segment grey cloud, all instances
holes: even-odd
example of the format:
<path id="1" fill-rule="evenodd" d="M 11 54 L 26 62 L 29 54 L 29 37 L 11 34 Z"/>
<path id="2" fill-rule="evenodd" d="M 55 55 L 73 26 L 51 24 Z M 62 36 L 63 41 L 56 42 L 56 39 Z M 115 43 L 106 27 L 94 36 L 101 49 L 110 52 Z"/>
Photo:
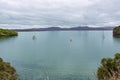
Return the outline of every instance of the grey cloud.
<path id="1" fill-rule="evenodd" d="M 6 0 L 1 0 L 0 3 L 0 24 L 15 24 L 32 25 L 42 25 L 57 26 L 61 25 L 62 26 L 72 26 L 87 25 L 104 26 L 119 25 L 120 15 L 119 7 L 120 7 L 119 3 L 120 1 L 118 0 L 111 1 L 109 0 L 72 0 L 12 0 L 14 1 Z"/>

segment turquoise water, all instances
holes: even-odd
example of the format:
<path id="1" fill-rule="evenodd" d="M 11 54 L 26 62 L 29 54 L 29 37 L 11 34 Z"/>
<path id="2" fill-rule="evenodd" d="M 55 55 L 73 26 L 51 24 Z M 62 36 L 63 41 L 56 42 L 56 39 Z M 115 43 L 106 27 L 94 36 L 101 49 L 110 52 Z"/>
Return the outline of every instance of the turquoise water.
<path id="1" fill-rule="evenodd" d="M 44 32 L 19 32 L 19 36 L 11 38 L 3 39 L 0 40 L 0 57 L 1 57 L 6 61 L 11 62 L 12 66 L 13 66 L 17 69 L 17 73 L 18 73 L 21 80 L 96 80 L 96 72 L 97 68 L 100 64 L 100 60 L 104 57 L 113 57 L 114 53 L 120 52 L 120 39 L 116 39 L 112 37 L 112 31 L 56 31 L 50 32 L 52 31 Z"/>

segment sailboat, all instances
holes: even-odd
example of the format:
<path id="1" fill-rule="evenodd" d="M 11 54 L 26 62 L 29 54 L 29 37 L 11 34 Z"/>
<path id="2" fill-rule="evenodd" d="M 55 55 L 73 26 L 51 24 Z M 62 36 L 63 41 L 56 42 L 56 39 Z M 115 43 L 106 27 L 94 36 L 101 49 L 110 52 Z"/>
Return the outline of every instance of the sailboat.
<path id="1" fill-rule="evenodd" d="M 70 42 L 72 42 L 72 39 L 70 39 Z"/>
<path id="2" fill-rule="evenodd" d="M 34 41 L 36 38 L 35 34 L 32 38 Z"/>

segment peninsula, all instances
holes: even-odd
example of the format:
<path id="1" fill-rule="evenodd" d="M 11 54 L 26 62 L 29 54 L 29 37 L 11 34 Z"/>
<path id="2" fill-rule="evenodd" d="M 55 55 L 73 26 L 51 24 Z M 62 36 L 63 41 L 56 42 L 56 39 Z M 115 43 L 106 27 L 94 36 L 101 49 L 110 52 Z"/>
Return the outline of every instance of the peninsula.
<path id="1" fill-rule="evenodd" d="M 8 37 L 17 36 L 19 34 L 15 31 L 6 29 L 0 29 L 0 38 Z"/>
<path id="2" fill-rule="evenodd" d="M 118 26 L 114 28 L 113 31 L 113 36 L 117 38 L 120 38 L 120 26 Z"/>

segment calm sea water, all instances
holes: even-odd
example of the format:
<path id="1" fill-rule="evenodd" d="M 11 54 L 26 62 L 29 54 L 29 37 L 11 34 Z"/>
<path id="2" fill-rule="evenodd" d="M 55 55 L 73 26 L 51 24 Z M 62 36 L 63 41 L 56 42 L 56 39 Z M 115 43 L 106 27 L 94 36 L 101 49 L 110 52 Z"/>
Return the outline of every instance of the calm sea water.
<path id="1" fill-rule="evenodd" d="M 21 80 L 96 80 L 96 74 L 97 68 L 100 64 L 101 59 L 104 57 L 113 57 L 115 52 L 116 53 L 120 52 L 120 39 L 116 39 L 112 37 L 112 31 L 52 31 L 54 32 L 49 31 L 47 32 L 19 32 L 19 36 L 17 37 L 10 38 L 4 39 L 0 39 L 0 57 L 1 57 L 6 61 L 11 62 L 12 66 L 13 66 L 17 69 L 17 73 L 18 73 Z"/>

